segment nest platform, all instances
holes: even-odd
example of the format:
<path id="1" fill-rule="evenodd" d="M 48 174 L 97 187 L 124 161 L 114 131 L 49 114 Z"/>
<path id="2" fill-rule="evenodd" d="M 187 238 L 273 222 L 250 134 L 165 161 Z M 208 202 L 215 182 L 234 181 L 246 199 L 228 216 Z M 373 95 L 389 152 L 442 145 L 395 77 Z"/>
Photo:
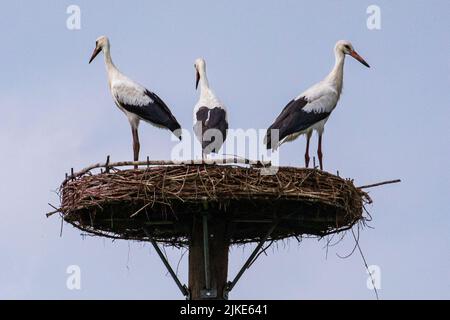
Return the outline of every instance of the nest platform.
<path id="1" fill-rule="evenodd" d="M 121 239 L 145 241 L 149 239 L 146 230 L 151 230 L 152 236 L 156 241 L 178 246 L 188 245 L 195 217 L 207 213 L 213 221 L 217 217 L 223 223 L 230 244 L 257 242 L 264 238 L 269 228 L 276 222 L 277 226 L 270 235 L 269 240 L 276 240 L 307 235 L 320 237 L 348 229 L 363 218 L 363 206 L 371 201 L 367 193 L 355 187 L 352 181 L 315 169 L 280 167 L 275 175 L 262 174 L 261 168 L 253 166 L 190 164 L 184 165 L 149 165 L 139 169 L 122 169 L 114 166 L 107 166 L 100 172 L 94 174 L 92 170 L 85 170 L 78 174 L 72 174 L 60 187 L 61 206 L 58 210 L 66 221 L 89 234 Z"/>

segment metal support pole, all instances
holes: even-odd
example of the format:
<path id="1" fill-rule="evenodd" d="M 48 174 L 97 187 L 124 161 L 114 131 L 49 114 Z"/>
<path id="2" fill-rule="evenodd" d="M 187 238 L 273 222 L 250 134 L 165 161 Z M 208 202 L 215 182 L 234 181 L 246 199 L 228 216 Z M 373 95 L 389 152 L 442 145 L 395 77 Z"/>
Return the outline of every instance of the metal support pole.
<path id="1" fill-rule="evenodd" d="M 157 253 L 175 282 L 178 287 L 183 295 L 188 299 L 189 299 L 189 291 L 186 286 L 181 284 L 180 280 L 178 278 L 167 260 L 159 247 L 149 231 L 145 228 L 144 227 L 144 232 L 145 232 Z"/>
<path id="2" fill-rule="evenodd" d="M 228 282 L 227 284 L 226 291 L 226 295 L 225 293 L 226 297 L 230 291 L 231 291 L 242 276 L 246 269 L 250 268 L 248 267 L 255 261 L 253 261 L 256 256 L 267 240 L 276 228 L 278 224 L 278 220 L 277 220 L 262 239 L 261 240 L 258 245 L 247 260 L 243 267 L 240 270 L 232 282 Z"/>
<path id="3" fill-rule="evenodd" d="M 205 211 L 202 216 L 203 238 L 203 249 L 205 277 L 205 290 L 201 290 L 201 294 L 205 299 L 213 298 L 217 298 L 217 288 L 211 289 L 211 274 L 210 261 L 209 242 L 208 219 L 208 215 Z"/>
<path id="4" fill-rule="evenodd" d="M 205 278 L 206 290 L 210 290 L 211 288 L 210 271 L 210 265 L 209 246 L 209 242 L 208 221 L 208 217 L 206 213 L 204 213 L 202 218 L 203 226 L 203 242 L 204 258 Z"/>

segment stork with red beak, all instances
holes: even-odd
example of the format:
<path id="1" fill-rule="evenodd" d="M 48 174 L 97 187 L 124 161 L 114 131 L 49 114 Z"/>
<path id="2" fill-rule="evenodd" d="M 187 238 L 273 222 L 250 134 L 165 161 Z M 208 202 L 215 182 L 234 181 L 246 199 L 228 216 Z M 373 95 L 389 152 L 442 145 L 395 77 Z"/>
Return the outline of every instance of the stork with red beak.
<path id="1" fill-rule="evenodd" d="M 305 157 L 305 167 L 308 167 L 310 159 L 309 152 L 310 139 L 313 131 L 318 132 L 318 150 L 317 152 L 320 164 L 320 169 L 323 170 L 322 137 L 325 124 L 338 102 L 342 91 L 343 83 L 343 68 L 346 55 L 350 55 L 365 66 L 371 68 L 368 64 L 354 49 L 352 45 L 349 41 L 341 40 L 336 43 L 334 51 L 335 55 L 335 64 L 332 70 L 326 78 L 313 86 L 288 103 L 281 113 L 267 131 L 265 142 L 268 149 L 275 149 L 285 142 L 292 141 L 304 134 L 307 138 Z M 272 130 L 278 130 L 278 141 L 272 141 Z"/>
<path id="2" fill-rule="evenodd" d="M 107 37 L 101 36 L 96 41 L 96 47 L 89 62 L 90 64 L 101 51 L 104 55 L 110 92 L 116 105 L 128 118 L 132 131 L 133 141 L 134 161 L 138 161 L 139 157 L 140 145 L 138 133 L 138 127 L 141 120 L 149 123 L 156 127 L 172 131 L 174 135 L 181 140 L 181 129 L 180 125 L 167 106 L 157 95 L 124 75 L 118 70 L 112 61 L 110 51 L 110 43 Z"/>

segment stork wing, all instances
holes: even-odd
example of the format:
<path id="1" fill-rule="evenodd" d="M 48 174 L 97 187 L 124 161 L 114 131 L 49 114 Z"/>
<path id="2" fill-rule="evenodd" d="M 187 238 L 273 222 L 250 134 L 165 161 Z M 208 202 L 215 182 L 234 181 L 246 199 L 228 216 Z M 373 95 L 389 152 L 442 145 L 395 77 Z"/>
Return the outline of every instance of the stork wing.
<path id="1" fill-rule="evenodd" d="M 134 85 L 124 82 L 118 82 L 113 85 L 112 88 L 113 95 L 118 105 L 127 111 L 136 115 L 143 120 L 149 122 L 153 125 L 171 130 L 177 137 L 181 139 L 181 132 L 174 132 L 182 127 L 180 125 L 165 103 L 154 93 L 140 86 Z"/>
<path id="2" fill-rule="evenodd" d="M 326 105 L 326 100 L 321 97 L 313 101 L 309 101 L 305 96 L 303 96 L 289 102 L 275 121 L 269 128 L 267 131 L 265 141 L 268 149 L 272 148 L 271 143 L 271 129 L 279 129 L 279 141 L 281 141 L 288 136 L 292 134 L 301 132 L 312 126 L 316 123 L 327 118 L 330 114 L 332 109 Z"/>
<path id="3" fill-rule="evenodd" d="M 228 124 L 226 117 L 226 112 L 223 108 L 217 107 L 211 109 L 204 106 L 199 108 L 195 115 L 197 121 L 194 125 L 194 131 L 198 139 L 201 141 L 203 150 L 204 149 L 211 144 L 211 151 L 217 153 L 227 136 Z M 218 130 L 217 134 L 220 132 L 222 138 L 216 141 L 215 136 L 211 136 L 211 140 L 203 138 L 203 135 L 210 129 Z"/>

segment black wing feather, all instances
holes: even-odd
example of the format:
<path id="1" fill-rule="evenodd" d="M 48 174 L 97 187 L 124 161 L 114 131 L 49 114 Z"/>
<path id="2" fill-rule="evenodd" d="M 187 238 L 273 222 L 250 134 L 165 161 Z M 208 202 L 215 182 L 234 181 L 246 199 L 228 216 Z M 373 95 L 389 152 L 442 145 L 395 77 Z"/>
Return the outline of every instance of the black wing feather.
<path id="1" fill-rule="evenodd" d="M 153 102 L 143 106 L 128 104 L 121 102 L 121 106 L 126 110 L 137 115 L 142 119 L 146 121 L 150 122 L 158 126 L 166 128 L 170 130 L 181 140 L 181 127 L 177 120 L 168 107 L 160 97 L 154 93 L 146 89 L 145 93 Z"/>
<path id="2" fill-rule="evenodd" d="M 304 96 L 298 99 L 290 101 L 267 131 L 266 136 L 266 143 L 267 149 L 272 148 L 271 143 L 271 129 L 279 129 L 279 141 L 281 141 L 289 135 L 305 130 L 320 121 L 326 118 L 330 115 L 330 112 L 306 112 L 302 109 L 309 103 Z"/>
<path id="3" fill-rule="evenodd" d="M 226 119 L 226 111 L 222 108 L 216 107 L 210 109 L 206 107 L 202 107 L 197 111 L 196 116 L 197 122 L 194 127 L 194 131 L 199 134 L 202 139 L 202 148 L 204 151 L 207 147 L 209 152 L 213 152 L 217 153 L 223 143 L 226 139 L 228 127 L 228 123 Z M 211 140 L 207 140 L 203 138 L 204 133 L 211 129 L 219 130 L 222 136 L 222 141 L 216 141 L 214 136 L 211 137 Z"/>

